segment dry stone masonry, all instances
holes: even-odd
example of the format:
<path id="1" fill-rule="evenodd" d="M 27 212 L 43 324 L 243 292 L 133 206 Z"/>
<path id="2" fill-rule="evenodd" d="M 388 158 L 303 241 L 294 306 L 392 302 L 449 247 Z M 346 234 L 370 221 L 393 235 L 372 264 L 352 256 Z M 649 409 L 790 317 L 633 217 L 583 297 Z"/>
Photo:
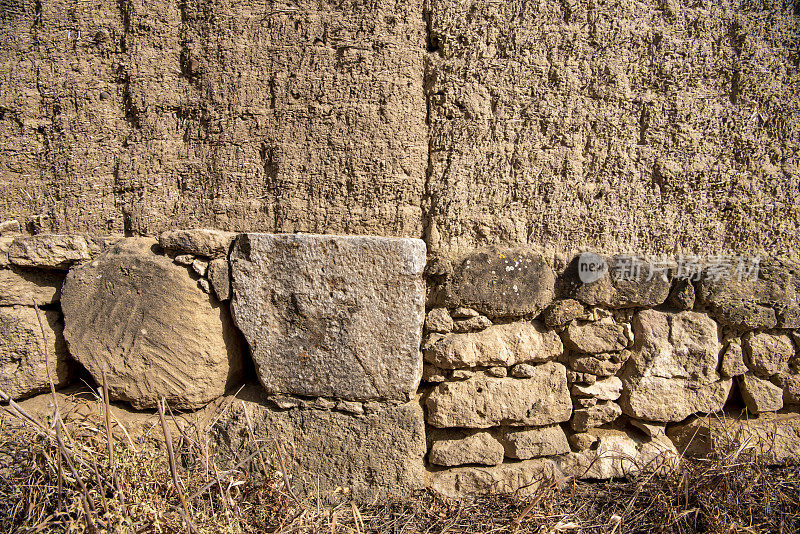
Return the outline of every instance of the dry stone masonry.
<path id="1" fill-rule="evenodd" d="M 672 269 L 643 270 L 639 279 L 617 280 L 608 272 L 588 282 L 581 279 L 578 257 L 546 255 L 529 248 L 492 246 L 449 257 L 429 254 L 421 239 L 368 236 L 236 233 L 200 229 L 167 231 L 159 237 L 91 237 L 79 235 L 2 236 L 0 287 L 0 389 L 19 399 L 69 384 L 82 369 L 99 382 L 106 372 L 112 399 L 148 411 L 163 397 L 175 409 L 206 411 L 215 418 L 210 449 L 223 460 L 237 462 L 251 435 L 283 444 L 287 470 L 298 495 L 320 494 L 327 502 L 405 497 L 425 487 L 451 498 L 493 492 L 529 492 L 541 483 L 571 476 L 590 479 L 621 478 L 677 469 L 681 454 L 700 456 L 737 446 L 777 463 L 800 459 L 800 331 L 795 320 L 800 269 L 794 263 L 767 259 L 755 280 L 687 280 Z M 612 264 L 618 257 L 596 256 Z"/>

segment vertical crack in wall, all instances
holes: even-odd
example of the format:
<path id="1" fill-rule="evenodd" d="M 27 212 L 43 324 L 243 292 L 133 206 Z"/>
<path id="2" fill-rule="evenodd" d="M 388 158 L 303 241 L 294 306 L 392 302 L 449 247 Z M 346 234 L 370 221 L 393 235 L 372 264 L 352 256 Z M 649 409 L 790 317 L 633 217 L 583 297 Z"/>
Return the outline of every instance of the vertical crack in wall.
<path id="1" fill-rule="evenodd" d="M 432 162 L 432 136 L 431 113 L 431 102 L 430 95 L 432 87 L 433 75 L 431 71 L 432 65 L 431 55 L 440 53 L 440 45 L 432 29 L 430 0 L 424 0 L 422 16 L 425 24 L 425 40 L 426 46 L 423 58 L 423 72 L 422 95 L 425 101 L 426 111 L 425 123 L 426 127 L 426 158 L 424 187 L 421 204 L 422 216 L 422 238 L 426 244 L 430 256 L 431 248 L 438 249 L 438 239 L 432 237 L 432 233 L 436 232 L 433 218 L 435 213 L 435 199 L 431 189 L 431 184 L 433 171 Z"/>

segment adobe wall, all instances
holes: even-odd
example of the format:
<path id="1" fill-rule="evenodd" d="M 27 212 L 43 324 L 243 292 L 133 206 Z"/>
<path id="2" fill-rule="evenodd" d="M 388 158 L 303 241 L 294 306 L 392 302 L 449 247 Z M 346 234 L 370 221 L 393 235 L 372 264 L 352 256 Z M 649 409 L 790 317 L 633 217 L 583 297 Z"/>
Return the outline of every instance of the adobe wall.
<path id="1" fill-rule="evenodd" d="M 611 253 L 735 252 L 797 257 L 798 227 L 798 20 L 796 2 L 575 1 L 511 2 L 414 1 L 249 3 L 106 0 L 91 5 L 57 1 L 7 0 L 0 18 L 0 220 L 17 219 L 28 232 L 156 235 L 169 228 L 211 227 L 225 230 L 364 234 L 424 238 L 431 252 L 459 254 L 487 244 L 523 244 L 558 252 L 584 248 Z"/>

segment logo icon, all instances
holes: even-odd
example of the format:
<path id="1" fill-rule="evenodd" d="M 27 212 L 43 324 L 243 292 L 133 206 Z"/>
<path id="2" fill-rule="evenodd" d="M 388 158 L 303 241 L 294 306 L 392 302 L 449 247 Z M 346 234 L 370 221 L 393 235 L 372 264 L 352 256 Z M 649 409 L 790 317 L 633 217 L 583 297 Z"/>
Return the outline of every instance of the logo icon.
<path id="1" fill-rule="evenodd" d="M 608 272 L 609 268 L 607 263 L 604 258 L 596 254 L 590 252 L 586 252 L 579 255 L 578 266 L 578 270 L 579 278 L 583 283 L 588 284 L 596 281 L 604 277 Z"/>

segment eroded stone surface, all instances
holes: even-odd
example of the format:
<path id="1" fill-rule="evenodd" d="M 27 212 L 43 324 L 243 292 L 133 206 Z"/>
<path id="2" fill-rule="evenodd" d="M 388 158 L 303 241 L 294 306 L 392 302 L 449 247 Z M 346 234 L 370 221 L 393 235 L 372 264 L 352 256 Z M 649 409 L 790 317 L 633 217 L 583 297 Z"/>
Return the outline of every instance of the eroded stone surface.
<path id="1" fill-rule="evenodd" d="M 737 339 L 729 342 L 722 355 L 720 367 L 720 374 L 724 377 L 728 378 L 738 376 L 747 372 L 748 368 L 745 364 L 741 342 Z"/>
<path id="2" fill-rule="evenodd" d="M 748 372 L 737 378 L 737 382 L 742 398 L 750 412 L 756 414 L 780 410 L 783 406 L 783 389 Z"/>
<path id="3" fill-rule="evenodd" d="M 533 458 L 557 455 L 569 452 L 570 448 L 566 435 L 559 425 L 537 428 L 503 428 L 499 434 L 500 441 L 505 449 L 505 455 L 510 458 L 525 460 Z"/>
<path id="4" fill-rule="evenodd" d="M 208 267 L 207 276 L 217 298 L 221 301 L 225 301 L 229 300 L 231 296 L 230 267 L 227 258 L 217 258 L 209 262 Z"/>
<path id="5" fill-rule="evenodd" d="M 428 424 L 439 427 L 487 428 L 494 426 L 545 426 L 569 420 L 572 410 L 572 406 L 567 385 L 565 369 L 560 363 L 548 362 L 537 367 L 537 373 L 532 378 L 496 378 L 478 374 L 468 380 L 460 382 L 446 382 L 438 385 L 430 394 L 426 402 Z"/>
<path id="6" fill-rule="evenodd" d="M 211 258 L 227 256 L 233 241 L 237 234 L 213 229 L 182 229 L 163 232 L 159 238 L 159 245 L 167 250 L 176 251 Z"/>
<path id="7" fill-rule="evenodd" d="M 41 327 L 34 307 L 0 307 L 0 388 L 14 399 L 19 399 L 49 390 L 49 382 L 51 378 L 56 388 L 67 384 L 71 374 L 71 366 L 63 336 L 63 323 L 57 310 L 40 310 L 41 318 Z"/>
<path id="8" fill-rule="evenodd" d="M 572 395 L 582 397 L 594 397 L 600 400 L 616 400 L 620 397 L 623 387 L 622 381 L 617 377 L 610 377 L 602 380 L 598 380 L 594 383 L 590 385 L 586 385 L 576 384 L 571 387 L 571 391 Z"/>
<path id="9" fill-rule="evenodd" d="M 560 475 L 556 470 L 553 462 L 548 459 L 532 459 L 520 462 L 506 463 L 490 467 L 461 467 L 432 473 L 431 489 L 447 497 L 455 498 L 478 495 L 515 493 L 521 495 L 526 495 L 534 492 L 543 484 L 549 484 Z"/>
<path id="10" fill-rule="evenodd" d="M 485 366 L 511 366 L 517 363 L 540 362 L 551 360 L 563 352 L 563 345 L 557 333 L 547 330 L 538 322 L 521 321 L 512 323 L 491 326 L 480 332 L 461 334 L 449 334 L 425 350 L 425 360 L 443 368 L 451 368 Z"/>
<path id="11" fill-rule="evenodd" d="M 795 346 L 787 334 L 754 333 L 748 332 L 743 338 L 742 342 L 748 367 L 753 370 L 756 374 L 765 378 L 787 370 L 789 360 L 795 356 Z"/>
<path id="12" fill-rule="evenodd" d="M 301 235 L 243 234 L 236 240 L 231 255 L 233 294 L 231 304 L 235 320 L 250 345 L 259 378 L 269 394 L 285 393 L 309 396 L 325 396 L 353 400 L 409 400 L 416 392 L 422 374 L 422 362 L 419 352 L 424 315 L 425 289 L 422 274 L 426 259 L 425 244 L 419 239 Z"/>
<path id="13" fill-rule="evenodd" d="M 609 321 L 601 321 L 578 324 L 572 323 L 564 330 L 564 340 L 568 347 L 580 353 L 594 354 L 624 350 L 628 343 L 625 326 Z"/>
<path id="14" fill-rule="evenodd" d="M 445 305 L 452 307 L 464 306 L 472 308 L 491 317 L 504 316 L 537 315 L 552 301 L 555 278 L 554 272 L 541 255 L 526 249 L 488 247 L 469 254 L 455 261 L 452 275 L 443 289 L 442 299 Z"/>
<path id="15" fill-rule="evenodd" d="M 455 466 L 468 464 L 495 465 L 502 463 L 504 456 L 504 446 L 488 432 L 449 431 L 445 433 L 440 431 L 439 433 L 434 433 L 434 441 L 429 454 L 430 463 L 443 466 Z"/>
<path id="16" fill-rule="evenodd" d="M 545 324 L 551 328 L 564 326 L 573 320 L 584 314 L 584 308 L 582 304 L 576 300 L 572 299 L 564 299 L 556 302 L 545 310 L 543 316 Z"/>
<path id="17" fill-rule="evenodd" d="M 595 428 L 614 421 L 623 413 L 618 403 L 607 401 L 603 401 L 589 407 L 577 409 L 574 411 L 572 419 L 570 423 L 572 429 L 577 432 L 585 432 L 591 428 Z"/>
<path id="18" fill-rule="evenodd" d="M 721 347 L 716 323 L 706 315 L 687 311 L 676 313 L 643 310 L 634 316 L 633 323 L 635 342 L 630 359 L 624 368 L 622 377 L 624 388 L 620 403 L 625 413 L 633 417 L 654 421 L 680 421 L 695 412 L 711 412 L 720 410 L 726 401 L 731 385 L 730 379 L 720 380 L 717 371 L 718 358 Z"/>
<path id="19" fill-rule="evenodd" d="M 44 270 L 26 269 L 13 266 L 7 269 L 0 269 L 0 306 L 21 305 L 32 306 L 34 301 L 39 305 L 51 304 L 60 300 L 61 294 L 61 289 L 66 273 L 55 270 Z"/>
<path id="20" fill-rule="evenodd" d="M 453 320 L 447 308 L 440 307 L 430 310 L 428 313 L 425 320 L 425 327 L 427 331 L 442 333 L 450 333 L 453 329 Z"/>
<path id="21" fill-rule="evenodd" d="M 261 388 L 249 387 L 242 391 L 212 429 L 212 442 L 217 453 L 229 459 L 229 467 L 253 451 L 244 409 L 248 410 L 256 439 L 271 443 L 273 439 L 280 445 L 289 478 L 296 494 L 316 498 L 318 493 L 324 501 L 331 504 L 353 500 L 363 504 L 392 497 L 402 498 L 423 487 L 425 479 L 424 456 L 426 452 L 425 433 L 422 409 L 416 401 L 396 406 L 378 405 L 361 417 L 340 412 L 297 408 L 282 410 L 273 409 L 263 401 Z M 274 454 L 264 454 L 275 470 L 282 470 Z"/>
<path id="22" fill-rule="evenodd" d="M 99 253 L 105 244 L 103 240 L 96 240 L 80 235 L 54 235 L 46 234 L 15 238 L 8 251 L 8 256 L 11 263 L 21 267 L 31 267 L 67 270 L 73 264 L 88 260 Z"/>
<path id="23" fill-rule="evenodd" d="M 155 240 L 144 238 L 129 238 L 120 241 L 97 259 L 70 271 L 64 284 L 61 304 L 65 319 L 64 333 L 71 354 L 99 381 L 103 367 L 107 368 L 110 395 L 114 399 L 127 401 L 137 408 L 152 408 L 162 396 L 170 405 L 182 408 L 197 408 L 223 394 L 229 381 L 236 378 L 242 366 L 239 337 L 224 306 L 201 291 L 183 267 L 176 265 L 168 257 L 152 253 Z"/>

